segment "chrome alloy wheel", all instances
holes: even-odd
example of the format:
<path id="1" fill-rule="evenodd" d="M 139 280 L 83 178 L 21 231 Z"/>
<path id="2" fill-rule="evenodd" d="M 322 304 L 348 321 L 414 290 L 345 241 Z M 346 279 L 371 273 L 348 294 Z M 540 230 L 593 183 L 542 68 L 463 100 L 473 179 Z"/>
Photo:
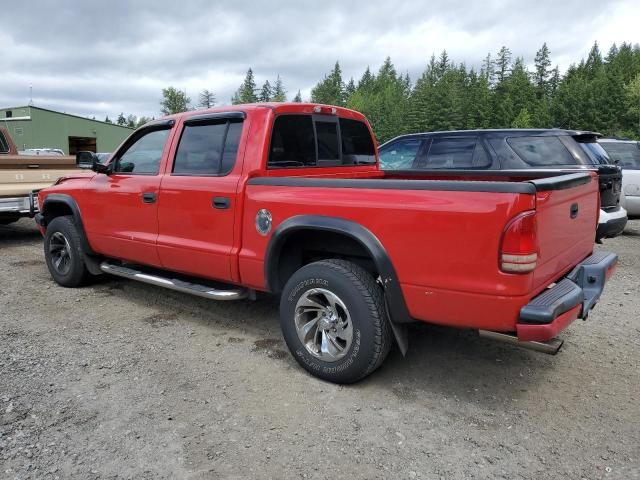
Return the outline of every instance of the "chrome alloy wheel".
<path id="1" fill-rule="evenodd" d="M 49 252 L 51 260 L 51 264 L 58 274 L 63 275 L 67 275 L 71 268 L 71 247 L 65 236 L 60 232 L 56 232 L 52 234 L 49 243 Z"/>
<path id="2" fill-rule="evenodd" d="M 327 362 L 334 362 L 343 358 L 349 350 L 353 339 L 353 327 L 349 312 L 342 300 L 336 295 L 327 289 L 315 288 L 307 291 L 298 299 L 295 309 L 295 325 L 299 339 L 306 348 L 309 353 L 315 357 Z"/>

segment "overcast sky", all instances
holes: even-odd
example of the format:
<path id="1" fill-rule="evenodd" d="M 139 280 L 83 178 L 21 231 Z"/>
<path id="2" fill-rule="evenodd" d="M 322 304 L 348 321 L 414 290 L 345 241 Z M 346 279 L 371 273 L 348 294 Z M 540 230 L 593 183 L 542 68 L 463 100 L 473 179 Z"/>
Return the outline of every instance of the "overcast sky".
<path id="1" fill-rule="evenodd" d="M 587 54 L 594 41 L 598 41 L 604 54 L 613 42 L 640 42 L 640 12 L 635 1 L 495 1 L 328 1 L 211 1 L 205 0 L 101 1 L 27 0 L 4 5 L 0 33 L 0 108 L 29 103 L 29 85 L 33 83 L 33 104 L 39 106 L 102 119 L 120 113 L 158 117 L 161 88 L 169 86 L 185 89 L 195 104 L 202 88 L 214 91 L 219 103 L 227 104 L 250 66 L 254 71 L 259 84 L 280 74 L 291 99 L 300 88 L 306 100 L 312 87 L 339 59 L 346 80 L 353 75 L 357 80 L 368 65 L 376 70 L 388 55 L 400 72 L 409 72 L 413 81 L 422 72 L 431 54 L 447 50 L 452 60 L 478 66 L 489 51 L 495 53 L 504 44 L 530 64 L 537 49 L 546 41 L 551 51 L 553 62 L 563 69 Z"/>

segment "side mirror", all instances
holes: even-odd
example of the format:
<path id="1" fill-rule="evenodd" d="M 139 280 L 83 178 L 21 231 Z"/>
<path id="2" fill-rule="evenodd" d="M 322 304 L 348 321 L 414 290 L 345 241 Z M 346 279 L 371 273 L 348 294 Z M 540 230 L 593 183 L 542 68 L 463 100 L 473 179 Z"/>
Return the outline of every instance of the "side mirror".
<path id="1" fill-rule="evenodd" d="M 81 151 L 76 154 L 76 167 L 84 169 L 93 169 L 94 162 L 98 161 L 98 157 L 94 152 L 86 151 Z"/>
<path id="2" fill-rule="evenodd" d="M 111 169 L 109 165 L 106 165 L 100 162 L 97 157 L 93 160 L 91 167 L 90 166 L 91 170 L 97 173 L 107 174 L 111 173 Z"/>

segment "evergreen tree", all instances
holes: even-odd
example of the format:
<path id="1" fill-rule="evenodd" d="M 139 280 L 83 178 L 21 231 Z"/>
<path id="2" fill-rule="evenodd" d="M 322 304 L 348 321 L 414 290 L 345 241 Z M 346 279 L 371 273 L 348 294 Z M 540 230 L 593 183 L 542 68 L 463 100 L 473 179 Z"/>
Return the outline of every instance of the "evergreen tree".
<path id="1" fill-rule="evenodd" d="M 634 79 L 629 82 L 625 87 L 625 101 L 626 113 L 628 118 L 627 129 L 626 128 L 627 135 L 632 136 L 636 138 L 640 138 L 640 71 Z"/>
<path id="2" fill-rule="evenodd" d="M 107 123 L 111 124 L 113 123 L 111 119 L 108 116 L 108 114 L 105 118 L 104 122 Z"/>
<path id="3" fill-rule="evenodd" d="M 278 75 L 275 82 L 272 93 L 271 97 L 271 101 L 276 102 L 286 102 L 286 91 L 280 76 Z"/>
<path id="4" fill-rule="evenodd" d="M 191 99 L 187 97 L 185 92 L 179 90 L 173 87 L 170 87 L 162 89 L 162 99 L 160 103 L 161 107 L 161 111 L 164 115 L 168 115 L 183 112 L 189 110 Z"/>
<path id="5" fill-rule="evenodd" d="M 261 102 L 269 102 L 271 99 L 273 94 L 272 89 L 270 82 L 266 80 L 258 96 L 258 101 Z"/>
<path id="6" fill-rule="evenodd" d="M 126 126 L 128 126 L 130 128 L 135 128 L 137 124 L 138 120 L 136 116 L 131 114 L 127 116 L 126 121 Z"/>
<path id="7" fill-rule="evenodd" d="M 485 77 L 487 83 L 491 88 L 494 84 L 495 76 L 495 65 L 489 52 L 483 61 L 481 71 L 481 75 Z"/>
<path id="8" fill-rule="evenodd" d="M 520 112 L 512 122 L 511 127 L 514 128 L 532 128 L 533 126 L 532 120 L 530 115 L 526 107 L 525 107 L 520 110 Z"/>
<path id="9" fill-rule="evenodd" d="M 116 122 L 116 124 L 122 126 L 126 125 L 127 122 L 125 116 L 124 118 L 124 114 L 121 112 L 118 116 Z"/>
<path id="10" fill-rule="evenodd" d="M 534 82 L 537 88 L 539 98 L 549 95 L 549 79 L 551 75 L 550 64 L 551 66 L 550 52 L 545 42 L 536 54 L 534 62 L 535 67 L 534 78 Z"/>
<path id="11" fill-rule="evenodd" d="M 349 82 L 347 84 L 345 88 L 345 96 L 347 103 L 349 99 L 355 92 L 356 90 L 355 80 L 352 77 Z"/>
<path id="12" fill-rule="evenodd" d="M 251 68 L 249 68 L 243 82 L 235 93 L 232 99 L 232 104 L 239 104 L 254 103 L 258 102 L 258 97 L 256 94 L 257 87 L 255 81 L 253 72 Z"/>
<path id="13" fill-rule="evenodd" d="M 603 60 L 599 48 L 597 40 L 592 47 L 589 54 L 587 59 L 584 65 L 587 75 L 590 79 L 594 78 L 603 66 Z"/>
<path id="14" fill-rule="evenodd" d="M 337 61 L 331 73 L 327 76 L 312 89 L 311 94 L 311 98 L 313 102 L 318 103 L 341 106 L 345 105 L 345 86 L 342 79 L 341 69 Z"/>
<path id="15" fill-rule="evenodd" d="M 509 76 L 510 72 L 511 59 L 512 55 L 511 51 L 505 46 L 503 46 L 498 53 L 494 64 L 496 79 L 497 83 L 500 84 Z"/>
<path id="16" fill-rule="evenodd" d="M 204 89 L 199 95 L 199 106 L 206 109 L 210 108 L 214 106 L 216 101 L 215 94 L 207 89 Z"/>
<path id="17" fill-rule="evenodd" d="M 302 98 L 300 90 L 299 89 L 293 100 L 293 102 L 301 103 L 302 102 Z"/>
<path id="18" fill-rule="evenodd" d="M 154 120 L 154 117 L 148 117 L 142 116 L 138 118 L 135 125 L 135 128 L 138 128 L 144 125 L 150 121 Z"/>

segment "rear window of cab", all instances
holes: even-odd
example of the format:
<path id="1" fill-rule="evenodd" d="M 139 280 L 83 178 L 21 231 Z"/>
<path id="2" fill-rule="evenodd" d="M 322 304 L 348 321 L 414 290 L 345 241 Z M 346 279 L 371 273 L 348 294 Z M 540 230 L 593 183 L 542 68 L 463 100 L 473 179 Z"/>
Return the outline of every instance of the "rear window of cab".
<path id="1" fill-rule="evenodd" d="M 373 139 L 367 126 L 363 121 L 324 115 L 285 114 L 278 116 L 275 120 L 271 140 L 267 167 L 271 169 L 284 168 L 350 166 L 375 164 L 376 160 Z"/>

